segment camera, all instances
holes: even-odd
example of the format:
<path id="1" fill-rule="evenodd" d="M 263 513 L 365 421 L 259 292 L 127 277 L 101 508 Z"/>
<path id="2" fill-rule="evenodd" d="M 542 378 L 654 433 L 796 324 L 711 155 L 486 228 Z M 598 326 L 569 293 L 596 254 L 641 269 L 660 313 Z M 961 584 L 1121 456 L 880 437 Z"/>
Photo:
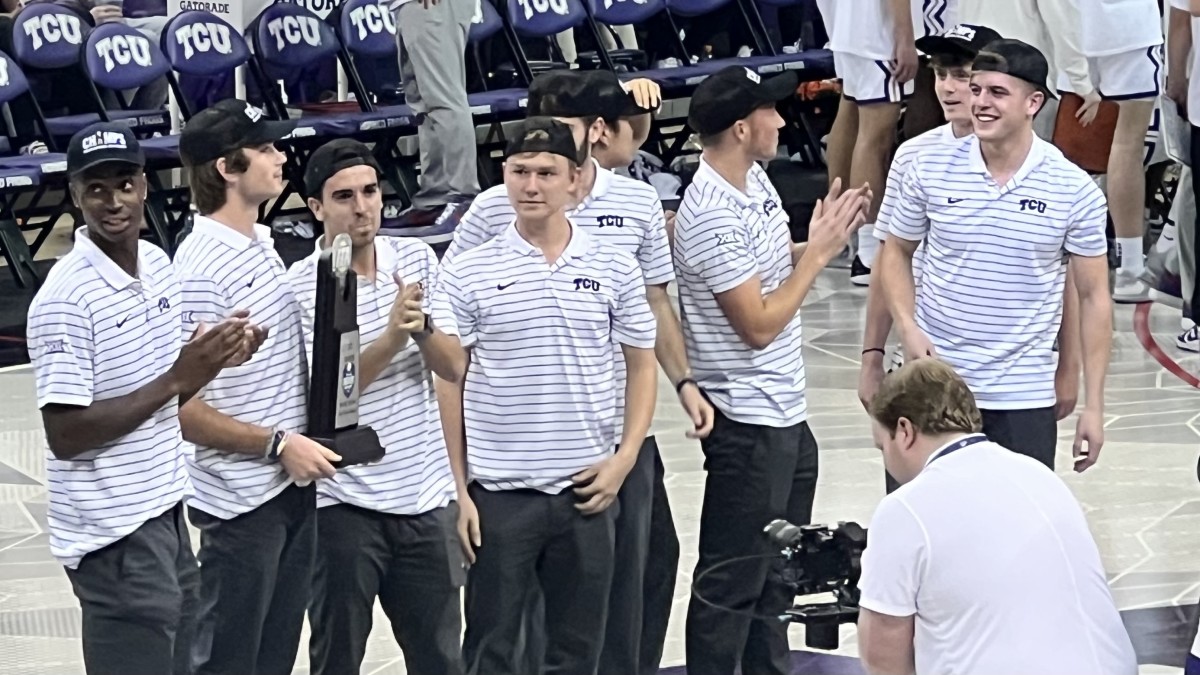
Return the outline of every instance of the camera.
<path id="1" fill-rule="evenodd" d="M 806 626 L 806 645 L 811 648 L 830 650 L 838 647 L 838 629 L 841 624 L 857 622 L 860 594 L 857 584 L 861 574 L 861 556 L 867 544 L 867 530 L 854 522 L 840 522 L 835 526 L 813 525 L 799 526 L 777 519 L 766 525 L 764 531 L 771 543 L 781 550 L 784 562 L 781 574 L 783 582 L 793 588 L 797 597 L 832 593 L 833 601 L 793 605 L 780 619 L 800 623 Z"/>

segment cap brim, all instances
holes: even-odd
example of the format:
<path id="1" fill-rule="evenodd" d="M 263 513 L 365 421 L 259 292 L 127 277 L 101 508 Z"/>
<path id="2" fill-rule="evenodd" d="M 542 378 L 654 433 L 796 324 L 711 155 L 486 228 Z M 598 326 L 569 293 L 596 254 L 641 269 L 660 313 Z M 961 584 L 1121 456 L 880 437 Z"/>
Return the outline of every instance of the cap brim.
<path id="1" fill-rule="evenodd" d="M 89 161 L 78 167 L 68 167 L 67 174 L 70 176 L 76 176 L 82 173 L 99 166 L 107 164 L 125 164 L 138 169 L 144 169 L 145 164 L 144 161 L 137 161 L 126 159 L 100 157 Z"/>
<path id="2" fill-rule="evenodd" d="M 763 80 L 760 91 L 763 93 L 763 103 L 776 103 L 794 96 L 799 85 L 799 73 L 790 70 Z"/>
<path id="3" fill-rule="evenodd" d="M 621 110 L 620 117 L 631 117 L 654 113 L 657 110 L 653 108 L 646 108 L 639 105 L 634 98 L 633 94 L 629 94 Z"/>
<path id="4" fill-rule="evenodd" d="M 292 133 L 298 124 L 298 120 L 263 120 L 256 125 L 243 143 L 243 148 L 261 144 L 277 142 Z"/>
<path id="5" fill-rule="evenodd" d="M 929 56 L 951 56 L 972 59 L 978 54 L 978 50 L 971 48 L 969 44 L 962 40 L 950 38 L 943 36 L 927 36 L 916 40 L 915 45 L 918 50 Z"/>

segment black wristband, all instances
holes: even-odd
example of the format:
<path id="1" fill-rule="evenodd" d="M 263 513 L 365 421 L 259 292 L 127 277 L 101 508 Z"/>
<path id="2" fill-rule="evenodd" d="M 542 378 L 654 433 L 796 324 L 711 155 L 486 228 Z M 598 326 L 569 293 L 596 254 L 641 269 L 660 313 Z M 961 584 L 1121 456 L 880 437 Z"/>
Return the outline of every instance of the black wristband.
<path id="1" fill-rule="evenodd" d="M 699 390 L 699 384 L 692 378 L 688 377 L 680 380 L 675 386 L 677 394 L 681 393 L 683 387 L 689 384 L 695 385 Z"/>
<path id="2" fill-rule="evenodd" d="M 880 353 L 882 355 L 886 355 L 886 350 L 882 348 L 868 348 L 861 351 L 862 355 L 865 355 L 869 353 L 876 352 Z"/>

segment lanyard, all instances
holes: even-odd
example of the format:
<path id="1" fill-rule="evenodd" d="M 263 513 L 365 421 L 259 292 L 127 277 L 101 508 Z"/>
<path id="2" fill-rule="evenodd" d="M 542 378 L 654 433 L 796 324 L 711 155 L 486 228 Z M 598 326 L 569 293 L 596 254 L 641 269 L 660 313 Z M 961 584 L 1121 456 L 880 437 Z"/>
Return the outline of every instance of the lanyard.
<path id="1" fill-rule="evenodd" d="M 980 443 L 989 441 L 984 434 L 976 434 L 962 439 L 949 445 L 931 457 L 929 461 L 930 465 L 934 461 L 959 450 Z"/>

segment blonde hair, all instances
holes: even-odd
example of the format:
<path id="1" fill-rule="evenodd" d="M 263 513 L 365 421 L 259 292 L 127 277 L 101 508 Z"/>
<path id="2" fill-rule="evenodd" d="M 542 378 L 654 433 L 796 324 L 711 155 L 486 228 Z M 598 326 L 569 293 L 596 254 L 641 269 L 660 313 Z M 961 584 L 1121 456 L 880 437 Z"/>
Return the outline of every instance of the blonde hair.
<path id="1" fill-rule="evenodd" d="M 886 377 L 870 405 L 870 416 L 893 435 L 901 418 L 908 419 L 915 429 L 926 435 L 936 435 L 955 432 L 976 433 L 982 430 L 982 418 L 972 393 L 960 376 L 948 364 L 933 358 L 923 358 L 906 364 Z"/>

